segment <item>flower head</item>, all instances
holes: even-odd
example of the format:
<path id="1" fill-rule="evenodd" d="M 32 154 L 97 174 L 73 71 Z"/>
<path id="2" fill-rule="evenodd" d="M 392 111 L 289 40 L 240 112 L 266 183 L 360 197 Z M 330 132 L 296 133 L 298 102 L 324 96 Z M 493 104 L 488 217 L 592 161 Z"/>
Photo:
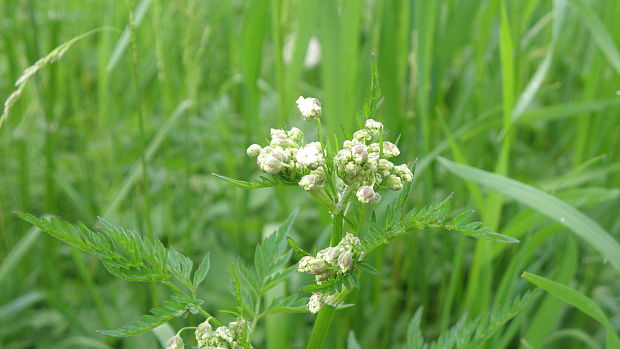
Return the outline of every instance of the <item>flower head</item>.
<path id="1" fill-rule="evenodd" d="M 372 202 L 376 201 L 380 201 L 381 197 L 378 193 L 375 192 L 372 186 L 361 186 L 357 191 L 356 196 L 358 200 L 359 201 L 366 204 Z"/>
<path id="2" fill-rule="evenodd" d="M 322 308 L 325 304 L 322 293 L 313 293 L 309 300 L 308 305 L 308 310 L 313 313 L 318 313 Z"/>
<path id="3" fill-rule="evenodd" d="M 321 143 L 317 142 L 313 142 L 306 145 L 302 148 L 297 151 L 296 156 L 296 160 L 303 166 L 309 169 L 314 170 L 323 165 L 325 161 L 323 154 L 322 149 Z"/>
<path id="4" fill-rule="evenodd" d="M 320 102 L 315 98 L 305 98 L 301 96 L 297 99 L 296 103 L 299 110 L 302 115 L 307 121 L 311 121 L 321 117 L 322 111 Z"/>
<path id="5" fill-rule="evenodd" d="M 366 129 L 370 131 L 373 135 L 378 135 L 383 129 L 383 124 L 380 122 L 376 121 L 372 119 L 367 119 L 365 123 L 365 125 Z"/>
<path id="6" fill-rule="evenodd" d="M 184 349 L 184 343 L 181 337 L 177 335 L 174 336 L 169 338 L 166 344 L 166 349 Z"/>
<path id="7" fill-rule="evenodd" d="M 252 144 L 247 148 L 246 152 L 248 156 L 254 158 L 258 156 L 259 155 L 262 148 L 260 145 L 256 144 Z"/>

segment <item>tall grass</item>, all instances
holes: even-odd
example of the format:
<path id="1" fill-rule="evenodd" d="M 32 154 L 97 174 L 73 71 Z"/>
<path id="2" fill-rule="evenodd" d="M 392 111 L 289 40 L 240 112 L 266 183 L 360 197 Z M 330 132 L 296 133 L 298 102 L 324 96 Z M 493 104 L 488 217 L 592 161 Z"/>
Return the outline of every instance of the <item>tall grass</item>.
<path id="1" fill-rule="evenodd" d="M 214 171 L 235 178 L 252 177 L 256 168 L 244 156 L 245 146 L 283 124 L 304 128 L 291 102 L 299 95 L 321 98 L 325 111 L 324 134 L 351 132 L 358 122 L 356 108 L 367 94 L 371 53 L 377 56 L 384 99 L 379 119 L 399 137 L 403 159 L 419 157 L 412 203 L 434 201 L 454 191 L 461 205 L 477 209 L 484 223 L 523 242 L 518 245 L 494 245 L 447 233 L 411 235 L 374 255 L 378 275 L 362 278 L 363 287 L 348 299 L 357 306 L 336 312 L 326 348 L 345 348 L 352 337 L 364 348 L 402 347 L 410 320 L 419 308 L 425 338 L 432 339 L 467 313 L 473 318 L 539 284 L 557 291 L 556 282 L 576 290 L 599 306 L 593 318 L 551 291 L 540 296 L 484 344 L 489 348 L 600 348 L 620 323 L 618 263 L 612 240 L 619 241 L 620 167 L 620 67 L 620 2 L 612 0 L 362 1 L 341 0 L 239 1 L 150 0 L 114 2 L 0 0 L 0 98 L 7 100 L 25 69 L 60 45 L 94 29 L 111 26 L 74 42 L 58 62 L 43 66 L 20 93 L 0 128 L 0 348 L 58 347 L 149 348 L 158 346 L 157 336 L 147 334 L 114 343 L 94 330 L 127 323 L 146 311 L 164 291 L 146 290 L 112 278 L 93 260 L 32 229 L 11 214 L 13 210 L 55 215 L 92 225 L 97 215 L 157 237 L 195 257 L 211 251 L 212 271 L 200 295 L 216 305 L 209 313 L 231 306 L 229 264 L 238 256 L 249 260 L 258 241 L 296 207 L 301 207 L 294 238 L 310 250 L 309 242 L 329 233 L 329 215 L 317 209 L 299 192 L 280 188 L 248 192 L 224 186 L 209 175 Z M 303 348 L 309 337 L 310 315 L 290 314 L 271 319 L 256 335 L 263 347 Z M 303 66 L 310 38 L 319 40 L 322 56 L 317 66 Z M 521 181 L 536 194 L 489 181 L 472 167 L 484 170 L 484 175 Z M 281 54 L 291 40 L 290 61 Z M 558 206 L 571 216 L 555 215 Z"/>

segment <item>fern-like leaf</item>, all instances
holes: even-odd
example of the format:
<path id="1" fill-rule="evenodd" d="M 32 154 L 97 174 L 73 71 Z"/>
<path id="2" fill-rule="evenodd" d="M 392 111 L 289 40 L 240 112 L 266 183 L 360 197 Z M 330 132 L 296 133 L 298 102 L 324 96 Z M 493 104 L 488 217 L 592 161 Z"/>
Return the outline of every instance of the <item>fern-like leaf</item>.
<path id="1" fill-rule="evenodd" d="M 146 332 L 177 317 L 183 316 L 190 308 L 190 304 L 176 301 L 164 301 L 161 306 L 151 309 L 150 311 L 152 315 L 144 315 L 140 319 L 118 329 L 110 330 L 98 330 L 97 332 L 105 335 L 119 337 L 124 337 L 131 336 Z"/>

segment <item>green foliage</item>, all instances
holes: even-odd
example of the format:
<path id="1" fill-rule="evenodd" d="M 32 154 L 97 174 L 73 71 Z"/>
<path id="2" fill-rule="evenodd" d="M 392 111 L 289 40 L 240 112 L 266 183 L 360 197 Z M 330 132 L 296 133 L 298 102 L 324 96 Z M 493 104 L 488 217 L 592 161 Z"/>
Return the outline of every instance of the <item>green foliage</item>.
<path id="1" fill-rule="evenodd" d="M 501 305 L 488 314 L 481 315 L 470 321 L 467 320 L 467 315 L 463 316 L 453 327 L 446 332 L 441 334 L 438 339 L 430 343 L 425 343 L 422 334 L 421 328 L 422 308 L 418 310 L 408 325 L 406 349 L 474 349 L 479 348 L 494 334 L 526 307 L 530 301 L 537 297 L 537 293 L 533 292 L 527 292 L 523 296 L 514 298 L 511 302 Z"/>
<path id="2" fill-rule="evenodd" d="M 250 182 L 231 178 L 221 175 L 215 173 L 211 173 L 216 177 L 230 184 L 246 189 L 255 189 L 262 188 L 273 187 L 281 185 L 297 185 L 297 182 L 291 181 L 292 182 L 285 181 L 282 177 L 278 176 L 260 175 L 258 179 L 254 182 Z"/>
<path id="3" fill-rule="evenodd" d="M 614 326 L 597 303 L 582 293 L 570 287 L 534 274 L 524 272 L 522 277 L 542 289 L 556 297 L 572 305 L 597 321 L 606 328 L 606 347 L 609 349 L 620 348 L 620 339 Z"/>
<path id="4" fill-rule="evenodd" d="M 133 322 L 118 329 L 112 330 L 102 330 L 96 331 L 102 334 L 111 336 L 120 337 L 132 336 L 146 332 L 171 320 L 174 318 L 183 316 L 189 313 L 197 313 L 201 303 L 197 303 L 193 302 L 182 295 L 176 295 L 173 300 L 165 301 L 158 307 L 151 309 L 150 311 L 152 315 L 145 315 L 139 320 Z"/>
<path id="5" fill-rule="evenodd" d="M 298 209 L 295 209 L 276 231 L 271 234 L 258 245 L 255 250 L 253 267 L 249 268 L 239 260 L 233 269 L 233 275 L 235 282 L 236 296 L 240 314 L 246 314 L 245 318 L 258 319 L 268 313 L 297 311 L 301 310 L 301 301 L 297 295 L 277 298 L 265 305 L 261 305 L 263 295 L 286 278 L 292 272 L 296 270 L 297 264 L 286 267 L 294 250 L 289 249 L 286 237 L 290 232 L 294 221 L 298 213 Z"/>
<path id="6" fill-rule="evenodd" d="M 452 194 L 440 202 L 421 207 L 415 208 L 405 213 L 400 202 L 389 205 L 386 211 L 386 219 L 383 225 L 378 224 L 375 218 L 368 234 L 363 237 L 362 244 L 362 250 L 368 253 L 380 246 L 388 243 L 392 240 L 405 234 L 412 231 L 425 230 L 445 230 L 459 232 L 468 236 L 475 238 L 507 243 L 518 243 L 519 241 L 515 239 L 492 231 L 487 227 L 483 227 L 481 222 L 471 222 L 472 211 L 466 211 L 455 216 L 450 216 L 450 204 L 453 197 Z M 401 195 L 406 196 L 406 191 Z"/>

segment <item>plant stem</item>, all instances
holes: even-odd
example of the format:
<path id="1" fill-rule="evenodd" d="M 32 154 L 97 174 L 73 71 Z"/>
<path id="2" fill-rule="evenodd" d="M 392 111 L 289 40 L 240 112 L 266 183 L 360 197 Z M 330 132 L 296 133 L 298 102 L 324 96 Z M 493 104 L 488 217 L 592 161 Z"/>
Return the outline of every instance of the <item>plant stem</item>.
<path id="1" fill-rule="evenodd" d="M 332 322 L 334 317 L 335 308 L 326 304 L 323 309 L 319 313 L 315 321 L 312 331 L 310 339 L 307 345 L 307 349 L 318 348 L 322 348 Z M 333 246 L 337 244 L 342 238 L 342 233 L 344 217 L 344 213 L 337 213 L 333 215 L 332 224 L 332 232 L 330 241 L 330 245 Z"/>
<path id="2" fill-rule="evenodd" d="M 323 348 L 324 343 L 330 327 L 333 320 L 336 309 L 332 306 L 326 305 L 319 313 L 316 320 L 312 330 L 311 336 L 306 348 L 309 349 L 318 349 Z"/>

